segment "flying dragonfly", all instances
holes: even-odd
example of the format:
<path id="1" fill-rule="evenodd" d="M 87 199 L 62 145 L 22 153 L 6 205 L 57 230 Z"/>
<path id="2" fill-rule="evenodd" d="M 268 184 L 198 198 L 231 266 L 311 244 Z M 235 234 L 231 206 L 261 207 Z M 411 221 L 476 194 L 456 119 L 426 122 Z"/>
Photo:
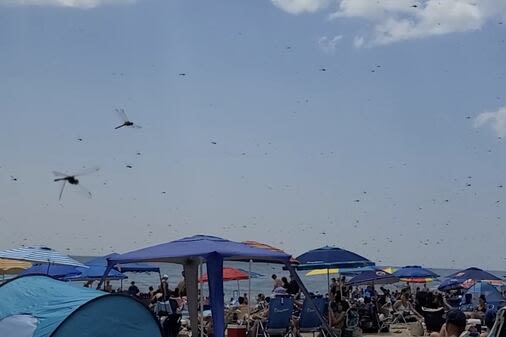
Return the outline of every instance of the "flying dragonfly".
<path id="1" fill-rule="evenodd" d="M 61 189 L 59 195 L 59 200 L 61 200 L 62 196 L 66 183 L 68 183 L 76 187 L 78 191 L 84 195 L 88 198 L 92 198 L 92 193 L 86 188 L 81 185 L 78 177 L 92 173 L 97 171 L 100 169 L 97 167 L 90 167 L 76 174 L 72 175 L 67 174 L 55 171 L 52 172 L 55 176 L 54 182 L 62 182 Z"/>
<path id="2" fill-rule="evenodd" d="M 140 128 L 142 127 L 130 121 L 124 110 L 125 109 L 115 109 L 115 110 L 118 114 L 121 120 L 123 120 L 123 124 L 122 124 L 118 126 L 114 128 L 117 129 L 124 127 Z"/>

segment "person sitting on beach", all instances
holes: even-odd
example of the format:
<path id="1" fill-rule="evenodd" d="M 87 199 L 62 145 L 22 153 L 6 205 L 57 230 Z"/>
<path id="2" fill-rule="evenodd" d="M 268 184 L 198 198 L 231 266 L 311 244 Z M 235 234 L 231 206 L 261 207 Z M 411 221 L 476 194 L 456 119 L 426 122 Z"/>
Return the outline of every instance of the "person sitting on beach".
<path id="1" fill-rule="evenodd" d="M 290 281 L 288 286 L 287 291 L 290 295 L 296 296 L 297 298 L 300 293 L 300 288 L 293 275 L 290 276 Z"/>
<path id="2" fill-rule="evenodd" d="M 256 304 L 255 309 L 258 310 L 264 309 L 266 306 L 266 299 L 264 294 L 263 293 L 259 293 L 257 296 L 256 300 Z"/>
<path id="3" fill-rule="evenodd" d="M 276 274 L 272 274 L 271 278 L 273 279 L 273 290 L 279 287 L 282 287 L 283 285 L 282 280 L 278 278 Z"/>
<path id="4" fill-rule="evenodd" d="M 479 298 L 479 302 L 477 306 L 474 309 L 471 315 L 471 318 L 480 319 L 480 320 L 483 319 L 488 308 L 488 307 L 485 296 L 484 294 L 481 294 Z"/>
<path id="5" fill-rule="evenodd" d="M 134 281 L 132 281 L 130 287 L 128 289 L 128 294 L 132 296 L 137 296 L 139 293 L 140 292 L 138 287 L 136 286 Z"/>
<path id="6" fill-rule="evenodd" d="M 282 287 L 286 289 L 287 290 L 289 289 L 289 285 L 288 280 L 286 277 L 282 277 L 281 279 L 282 283 Z"/>
<path id="7" fill-rule="evenodd" d="M 408 299 L 409 299 L 409 297 L 407 293 L 403 293 L 400 298 L 400 299 L 396 301 L 393 305 L 393 310 L 398 313 L 403 315 L 404 319 L 404 320 L 409 321 L 421 321 L 423 320 L 423 316 L 415 310 L 415 309 L 412 304 Z"/>

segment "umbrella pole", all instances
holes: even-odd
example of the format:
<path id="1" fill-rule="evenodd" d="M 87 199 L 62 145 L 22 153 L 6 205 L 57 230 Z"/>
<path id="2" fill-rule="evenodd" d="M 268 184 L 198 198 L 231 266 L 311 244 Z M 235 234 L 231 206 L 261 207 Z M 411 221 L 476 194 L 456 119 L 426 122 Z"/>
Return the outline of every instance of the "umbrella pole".
<path id="1" fill-rule="evenodd" d="M 201 278 L 202 282 L 200 282 L 200 312 L 201 310 L 200 323 L 201 327 L 200 332 L 200 337 L 203 337 L 204 335 L 204 322 L 203 311 L 204 303 L 203 298 L 204 300 L 203 293 L 203 266 L 202 257 L 200 260 L 200 280 Z"/>
<path id="2" fill-rule="evenodd" d="M 123 276 L 120 280 L 120 289 L 122 293 L 123 290 Z M 119 272 L 121 273 L 121 267 L 122 266 L 118 265 Z"/>
<path id="3" fill-rule="evenodd" d="M 327 289 L 328 293 L 327 293 L 329 300 L 331 296 L 330 289 L 330 283 L 329 268 L 327 268 L 327 287 L 328 285 Z"/>
<path id="4" fill-rule="evenodd" d="M 247 305 L 248 305 L 247 309 L 248 317 L 246 321 L 247 321 L 247 331 L 249 331 L 249 327 L 250 311 L 251 292 L 251 273 L 252 261 L 250 258 L 249 262 L 248 275 L 248 298 Z"/>

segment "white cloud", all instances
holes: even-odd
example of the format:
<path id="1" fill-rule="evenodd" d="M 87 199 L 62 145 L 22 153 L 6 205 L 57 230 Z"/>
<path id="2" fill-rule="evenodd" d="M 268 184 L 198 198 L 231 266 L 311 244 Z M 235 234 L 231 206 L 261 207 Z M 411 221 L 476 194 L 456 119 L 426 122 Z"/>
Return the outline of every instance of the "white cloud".
<path id="1" fill-rule="evenodd" d="M 355 47 L 382 45 L 408 40 L 453 33 L 466 32 L 479 30 L 488 22 L 494 22 L 506 20 L 506 0 L 333 0 L 334 12 L 329 15 L 329 19 L 334 20 L 346 18 L 359 19 L 370 24 L 355 36 L 354 43 Z M 312 12 L 330 7 L 328 2 L 314 0 L 301 1 L 299 3 L 312 4 L 312 10 L 299 8 L 299 12 L 292 8 L 279 7 L 291 13 L 297 14 L 302 11 Z M 275 3 L 280 2 L 292 5 L 299 1 L 280 0 L 271 0 Z"/>
<path id="2" fill-rule="evenodd" d="M 318 39 L 318 45 L 320 49 L 327 53 L 331 54 L 335 52 L 337 42 L 341 40 L 343 37 L 342 35 L 338 35 L 331 38 L 324 36 Z"/>
<path id="3" fill-rule="evenodd" d="M 325 8 L 328 7 L 332 0 L 271 0 L 274 5 L 291 14 L 300 14 L 305 12 L 312 13 Z"/>
<path id="4" fill-rule="evenodd" d="M 506 106 L 501 108 L 494 112 L 485 112 L 480 114 L 475 118 L 474 123 L 475 127 L 479 127 L 487 124 L 491 126 L 499 137 L 506 137 Z"/>
<path id="5" fill-rule="evenodd" d="M 52 6 L 63 7 L 80 8 L 87 9 L 94 8 L 101 5 L 116 4 L 131 4 L 137 0 L 0 0 L 0 5 L 27 6 Z"/>

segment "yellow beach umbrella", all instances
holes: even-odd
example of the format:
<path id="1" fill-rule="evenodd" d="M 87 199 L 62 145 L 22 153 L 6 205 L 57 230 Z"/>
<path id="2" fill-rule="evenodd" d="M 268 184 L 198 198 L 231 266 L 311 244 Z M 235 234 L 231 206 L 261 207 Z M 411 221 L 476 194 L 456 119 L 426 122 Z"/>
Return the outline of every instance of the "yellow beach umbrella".
<path id="1" fill-rule="evenodd" d="M 31 263 L 23 261 L 12 260 L 6 259 L 0 259 L 0 273 L 5 274 L 17 274 L 31 267 L 32 265 Z"/>
<path id="2" fill-rule="evenodd" d="M 331 274 L 338 274 L 340 273 L 340 269 L 336 268 L 331 268 L 333 269 L 315 269 L 310 271 L 305 274 L 307 276 L 315 276 Z"/>

